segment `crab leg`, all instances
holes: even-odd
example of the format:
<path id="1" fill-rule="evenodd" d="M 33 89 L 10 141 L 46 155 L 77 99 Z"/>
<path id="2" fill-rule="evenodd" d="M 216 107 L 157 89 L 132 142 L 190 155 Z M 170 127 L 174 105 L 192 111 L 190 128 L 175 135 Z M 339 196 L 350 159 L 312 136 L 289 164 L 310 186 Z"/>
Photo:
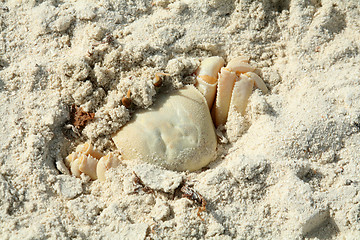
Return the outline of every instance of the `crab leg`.
<path id="1" fill-rule="evenodd" d="M 101 159 L 100 158 L 105 155 L 95 149 L 90 143 L 87 142 L 81 145 L 77 146 L 76 151 L 76 152 L 83 153 L 85 155 L 90 155 L 95 158 L 97 159 Z"/>
<path id="2" fill-rule="evenodd" d="M 101 158 L 98 163 L 96 169 L 97 176 L 100 181 L 105 181 L 106 178 L 105 173 L 108 169 L 119 166 L 119 162 L 118 158 L 115 157 L 113 153 L 109 152 L 109 153 Z"/>
<path id="3" fill-rule="evenodd" d="M 73 161 L 74 161 L 79 157 L 79 153 L 77 152 L 73 152 L 66 157 L 64 162 L 67 167 L 70 168 L 71 165 Z"/>
<path id="4" fill-rule="evenodd" d="M 81 170 L 80 172 L 79 167 L 81 163 L 79 158 L 76 158 L 75 160 L 70 163 L 70 170 L 73 175 L 77 177 L 80 177 L 81 173 Z"/>
<path id="5" fill-rule="evenodd" d="M 256 69 L 255 68 L 248 64 L 249 58 L 245 57 L 238 57 L 233 59 L 227 64 L 226 68 L 230 71 L 234 72 L 239 75 L 239 74 L 248 72 L 252 72 Z"/>
<path id="6" fill-rule="evenodd" d="M 79 171 L 89 176 L 92 180 L 96 180 L 98 178 L 96 173 L 96 169 L 98 162 L 98 160 L 90 155 L 82 155 L 78 158 L 80 163 L 78 167 Z"/>
<path id="7" fill-rule="evenodd" d="M 226 123 L 229 109 L 233 107 L 237 111 L 243 115 L 245 114 L 246 107 L 254 85 L 258 88 L 264 93 L 269 92 L 264 82 L 258 75 L 253 72 L 255 68 L 248 64 L 250 58 L 246 57 L 238 57 L 231 60 L 226 66 L 221 69 L 219 76 L 217 94 L 215 103 L 212 110 L 212 116 L 216 127 L 217 126 L 222 125 Z"/>
<path id="8" fill-rule="evenodd" d="M 252 72 L 248 72 L 244 74 L 246 75 L 250 78 L 254 80 L 254 82 L 255 86 L 261 90 L 264 94 L 268 93 L 268 91 L 269 91 L 264 82 L 256 73 Z"/>
<path id="9" fill-rule="evenodd" d="M 235 110 L 243 115 L 245 114 L 245 112 L 250 95 L 251 95 L 254 84 L 254 79 L 250 78 L 244 74 L 242 74 L 239 81 L 235 82 L 233 91 L 231 99 L 230 108 L 234 108 Z"/>
<path id="10" fill-rule="evenodd" d="M 230 105 L 232 105 L 241 110 L 242 115 L 246 111 L 241 109 L 246 108 L 247 100 L 251 94 L 252 86 L 251 90 L 246 84 L 240 84 L 236 83 L 239 79 L 238 75 L 249 72 L 255 70 L 255 68 L 248 64 L 249 58 L 247 57 L 238 57 L 231 60 L 227 65 L 227 66 L 221 69 L 221 73 L 219 74 L 218 87 L 217 91 L 216 100 L 212 110 L 212 116 L 216 127 L 217 126 L 225 124 L 228 116 Z M 246 89 L 238 89 L 243 85 L 247 87 Z M 250 89 L 250 93 L 248 97 L 246 97 L 249 89 Z M 235 89 L 235 83 L 237 87 Z"/>
<path id="11" fill-rule="evenodd" d="M 224 62 L 223 58 L 215 56 L 214 57 L 210 57 L 203 60 L 203 61 L 199 67 L 196 72 L 197 77 L 197 81 L 195 85 L 195 86 L 202 94 L 205 98 L 208 104 L 209 109 L 212 107 L 213 103 L 216 93 L 218 73 L 223 66 Z"/>
<path id="12" fill-rule="evenodd" d="M 235 81 L 237 77 L 235 73 L 236 72 L 232 72 L 225 68 L 223 68 L 222 67 L 220 75 L 219 73 L 218 87 L 216 99 L 216 101 L 214 105 L 212 110 L 212 114 L 213 120 L 216 126 L 218 126 L 222 124 L 225 124 L 227 119 L 231 98 Z"/>
<path id="13" fill-rule="evenodd" d="M 66 165 L 70 170 L 73 175 L 80 178 L 81 173 L 88 175 L 93 181 L 99 178 L 100 182 L 105 180 L 105 172 L 110 168 L 115 167 L 119 165 L 119 161 L 117 157 L 113 153 L 109 153 L 105 155 L 101 152 L 95 149 L 91 143 L 87 142 L 78 146 L 75 151 L 68 155 L 65 160 Z"/>

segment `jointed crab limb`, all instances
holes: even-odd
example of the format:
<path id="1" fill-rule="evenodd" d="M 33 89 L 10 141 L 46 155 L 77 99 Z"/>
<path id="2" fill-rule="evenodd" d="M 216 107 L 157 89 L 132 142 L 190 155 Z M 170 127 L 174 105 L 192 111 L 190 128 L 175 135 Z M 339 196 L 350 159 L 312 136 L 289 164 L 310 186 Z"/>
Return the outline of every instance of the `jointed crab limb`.
<path id="1" fill-rule="evenodd" d="M 229 108 L 232 96 L 233 88 L 234 85 L 237 77 L 235 73 L 227 70 L 228 69 L 222 68 L 220 75 L 219 74 L 218 89 L 216 99 L 216 101 L 212 109 L 212 114 L 213 120 L 216 126 L 220 125 L 221 124 L 225 124 L 225 123 L 227 119 Z"/>
<path id="2" fill-rule="evenodd" d="M 226 69 L 227 69 L 232 72 L 234 72 L 239 75 L 239 74 L 248 72 L 252 72 L 256 69 L 249 64 L 248 65 L 249 59 L 248 57 L 238 57 L 233 59 L 227 64 Z"/>
<path id="3" fill-rule="evenodd" d="M 111 168 L 117 167 L 119 164 L 119 159 L 111 152 L 109 152 L 109 153 L 101 158 L 100 159 L 97 164 L 96 171 L 97 176 L 100 181 L 105 181 L 106 177 L 105 176 L 105 172 Z"/>
<path id="4" fill-rule="evenodd" d="M 83 173 L 89 176 L 93 180 L 99 179 L 101 181 L 105 181 L 105 173 L 109 168 L 118 166 L 119 160 L 115 157 L 113 153 L 109 153 L 104 156 L 104 154 L 94 148 L 92 144 L 86 142 L 86 143 L 79 145 L 76 150 L 66 157 L 65 162 L 66 165 L 74 176 L 79 177 Z"/>
<path id="5" fill-rule="evenodd" d="M 205 98 L 208 104 L 209 109 L 212 105 L 215 98 L 217 86 L 218 73 L 223 66 L 224 64 L 224 60 L 220 57 L 210 57 L 203 60 L 203 61 L 196 72 L 197 78 L 197 82 L 195 85 L 196 87 Z"/>
<path id="6" fill-rule="evenodd" d="M 81 153 L 85 155 L 90 155 L 94 158 L 99 159 L 103 156 L 104 156 L 104 154 L 94 148 L 90 143 L 87 142 L 83 144 L 77 146 L 76 151 L 76 152 Z"/>
<path id="7" fill-rule="evenodd" d="M 98 165 L 98 160 L 90 155 L 86 155 L 82 154 L 78 159 L 79 163 L 79 165 L 78 167 L 80 172 L 90 176 L 90 178 L 94 180 L 97 179 L 96 169 L 97 163 Z M 73 170 L 73 166 L 71 169 Z"/>
<path id="8" fill-rule="evenodd" d="M 252 92 L 252 91 L 254 84 L 254 80 L 248 77 L 244 74 L 242 74 L 239 81 L 235 82 L 232 95 L 230 104 L 230 108 L 232 108 L 243 115 L 245 115 L 245 111 L 247 106 L 248 100 Z"/>
<path id="9" fill-rule="evenodd" d="M 254 85 L 258 88 L 265 94 L 269 93 L 267 92 L 269 91 L 264 82 L 258 75 L 253 72 L 248 72 L 244 74 L 246 75 L 250 78 L 254 80 Z"/>
<path id="10" fill-rule="evenodd" d="M 230 107 L 244 115 L 249 97 L 250 97 L 254 85 L 267 94 L 268 90 L 263 80 L 256 74 L 252 72 L 256 69 L 248 64 L 250 58 L 244 57 L 238 57 L 231 60 L 226 66 L 221 68 L 217 85 L 217 91 L 215 105 L 209 104 L 209 108 L 212 108 L 212 116 L 216 127 L 217 126 L 225 124 L 227 119 Z M 219 57 L 212 57 L 204 60 L 199 67 L 200 71 L 197 73 L 205 76 L 210 75 L 214 76 L 219 70 L 220 63 L 223 63 Z M 203 86 L 208 86 L 202 83 L 203 77 L 199 76 L 197 77 L 198 82 L 196 85 L 200 91 L 204 94 L 207 99 L 210 98 L 208 103 L 212 103 L 214 96 L 213 94 L 206 91 L 201 91 Z M 211 86 L 216 86 L 215 81 Z"/>

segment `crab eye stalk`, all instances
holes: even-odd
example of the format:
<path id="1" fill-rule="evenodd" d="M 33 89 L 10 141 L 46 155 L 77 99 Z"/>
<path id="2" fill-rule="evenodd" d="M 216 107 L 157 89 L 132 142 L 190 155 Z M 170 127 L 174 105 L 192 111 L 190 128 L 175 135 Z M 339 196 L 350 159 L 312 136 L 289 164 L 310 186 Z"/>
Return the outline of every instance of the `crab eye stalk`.
<path id="1" fill-rule="evenodd" d="M 131 93 L 130 89 L 129 89 L 126 95 L 126 97 L 125 95 L 122 99 L 122 103 L 126 108 L 130 108 L 132 102 L 130 96 L 131 98 Z"/>

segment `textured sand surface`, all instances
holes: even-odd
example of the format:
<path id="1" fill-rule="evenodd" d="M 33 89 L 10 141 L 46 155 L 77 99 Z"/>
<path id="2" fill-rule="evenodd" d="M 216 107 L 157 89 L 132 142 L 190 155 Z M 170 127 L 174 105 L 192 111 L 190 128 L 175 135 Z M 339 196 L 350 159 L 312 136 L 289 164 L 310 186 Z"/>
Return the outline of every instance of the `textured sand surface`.
<path id="1" fill-rule="evenodd" d="M 9 0 L 0 3 L 0 239 L 359 239 L 360 229 L 360 4 L 358 0 L 339 1 L 333 0 L 141 0 L 61 1 Z M 222 56 L 226 61 L 241 55 L 248 56 L 270 90 L 266 95 L 256 89 L 250 98 L 245 118 L 232 113 L 225 128 L 217 130 L 222 136 L 217 159 L 202 171 L 191 173 L 167 171 L 141 162 L 123 160 L 118 168 L 109 171 L 106 182 L 90 181 L 89 177 L 76 178 L 70 175 L 62 160 L 79 144 L 90 139 L 103 152 L 117 151 L 109 136 L 117 131 L 141 108 L 148 108 L 160 94 L 194 83 L 193 73 L 202 59 L 209 56 Z M 71 137 L 66 127 L 72 103 L 96 114 L 94 120 L 85 127 L 78 138 Z M 197 216 L 199 205 L 178 194 L 178 187 L 184 179 L 207 200 L 206 211 Z M 155 72 L 170 73 L 160 90 L 155 89 L 152 82 Z M 132 91 L 133 107 L 129 110 L 120 104 L 128 89 Z M 139 185 L 136 176 L 152 191 Z"/>

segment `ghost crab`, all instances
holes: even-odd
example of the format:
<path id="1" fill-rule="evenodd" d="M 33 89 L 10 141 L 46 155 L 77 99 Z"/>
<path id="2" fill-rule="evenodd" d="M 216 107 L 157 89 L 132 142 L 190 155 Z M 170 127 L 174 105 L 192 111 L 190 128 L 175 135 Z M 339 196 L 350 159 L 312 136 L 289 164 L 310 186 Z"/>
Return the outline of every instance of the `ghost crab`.
<path id="1" fill-rule="evenodd" d="M 181 171 L 197 171 L 214 160 L 216 156 L 217 142 L 214 125 L 217 126 L 225 124 L 228 116 L 228 112 L 234 110 L 244 115 L 248 101 L 254 85 L 264 93 L 268 92 L 266 85 L 260 77 L 252 71 L 256 70 L 249 64 L 249 57 L 238 57 L 232 60 L 224 67 L 225 61 L 220 57 L 210 57 L 203 60 L 196 72 L 196 86 L 188 85 L 183 88 L 161 96 L 156 101 L 149 109 L 140 110 L 131 120 L 116 133 L 112 137 L 115 144 L 120 151 L 123 158 L 128 160 L 137 159 L 172 170 Z M 76 151 L 72 153 L 65 159 L 65 163 L 70 169 L 73 175 L 79 176 L 82 172 L 94 179 L 105 180 L 105 173 L 107 169 L 117 166 L 119 160 L 111 153 L 105 156 L 94 149 L 90 143 L 86 143 L 77 147 Z"/>

